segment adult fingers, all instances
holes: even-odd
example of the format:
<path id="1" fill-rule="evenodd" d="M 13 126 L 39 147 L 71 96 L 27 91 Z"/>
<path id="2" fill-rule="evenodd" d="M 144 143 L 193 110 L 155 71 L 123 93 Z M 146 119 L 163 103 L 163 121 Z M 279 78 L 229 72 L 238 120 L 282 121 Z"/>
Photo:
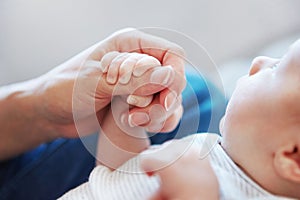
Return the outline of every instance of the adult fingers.
<path id="1" fill-rule="evenodd" d="M 174 43 L 159 37 L 154 36 L 131 28 L 132 29 L 123 29 L 111 35 L 108 40 L 106 47 L 108 49 L 111 51 L 116 50 L 122 52 L 135 52 L 147 54 L 154 57 L 160 61 L 163 66 L 167 66 L 169 65 L 173 67 L 177 73 L 176 76 L 180 76 L 179 80 L 186 80 L 181 77 L 184 77 L 184 63 L 185 53 L 182 47 Z M 185 86 L 185 82 L 177 82 L 176 85 L 172 88 L 178 95 L 182 92 Z"/>
<path id="2" fill-rule="evenodd" d="M 102 72 L 105 73 L 108 71 L 108 68 L 113 59 L 115 59 L 115 57 L 117 57 L 120 53 L 116 51 L 111 51 L 113 52 L 110 52 L 104 55 L 101 60 L 101 63 L 100 67 Z"/>
<path id="3" fill-rule="evenodd" d="M 133 28 L 126 28 L 128 29 L 123 29 L 111 35 L 109 39 L 113 45 L 111 48 L 118 51 L 125 52 L 133 52 L 144 53 L 152 56 L 156 58 L 164 65 L 172 65 L 176 71 L 184 75 L 184 62 L 185 52 L 183 48 L 176 44 L 165 39 L 145 33 Z"/>

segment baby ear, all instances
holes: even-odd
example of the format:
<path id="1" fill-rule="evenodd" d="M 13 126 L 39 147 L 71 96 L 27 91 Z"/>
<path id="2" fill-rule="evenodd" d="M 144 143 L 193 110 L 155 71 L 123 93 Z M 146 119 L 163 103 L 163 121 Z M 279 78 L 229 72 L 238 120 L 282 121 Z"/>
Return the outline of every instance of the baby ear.
<path id="1" fill-rule="evenodd" d="M 300 183 L 300 148 L 299 144 L 292 143 L 292 144 L 287 145 L 282 147 L 275 152 L 274 161 L 274 166 L 277 173 L 283 178 L 287 180 L 295 182 Z"/>

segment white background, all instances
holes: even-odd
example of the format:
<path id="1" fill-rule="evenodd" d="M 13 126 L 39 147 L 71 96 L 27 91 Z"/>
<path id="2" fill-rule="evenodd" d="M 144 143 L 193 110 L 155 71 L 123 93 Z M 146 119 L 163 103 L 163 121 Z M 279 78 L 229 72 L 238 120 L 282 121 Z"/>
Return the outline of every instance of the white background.
<path id="1" fill-rule="evenodd" d="M 160 27 L 173 29 L 189 35 L 206 48 L 216 63 L 220 65 L 228 61 L 242 57 L 255 56 L 257 51 L 274 42 L 295 33 L 300 33 L 300 0 L 294 0 L 209 0 L 153 0 L 149 1 L 139 0 L 111 0 L 107 1 L 99 0 L 85 0 L 79 1 L 73 0 L 0 0 L 0 85 L 23 80 L 38 76 L 59 64 L 113 32 L 124 27 Z"/>

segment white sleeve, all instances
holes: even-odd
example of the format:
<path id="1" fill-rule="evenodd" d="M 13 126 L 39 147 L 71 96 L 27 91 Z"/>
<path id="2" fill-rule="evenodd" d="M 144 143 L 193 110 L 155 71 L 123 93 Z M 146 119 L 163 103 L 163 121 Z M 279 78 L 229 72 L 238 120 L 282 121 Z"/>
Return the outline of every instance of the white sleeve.
<path id="1" fill-rule="evenodd" d="M 90 175 L 88 182 L 81 185 L 74 189 L 70 191 L 60 198 L 62 200 L 84 200 L 103 199 L 115 200 L 123 199 L 121 200 L 149 199 L 152 195 L 156 193 L 159 188 L 160 180 L 158 176 L 149 177 L 145 174 L 143 172 L 140 167 L 140 160 L 142 155 L 148 153 L 154 152 L 158 149 L 159 145 L 157 146 L 151 146 L 151 148 L 143 152 L 136 157 L 132 158 L 121 166 L 116 170 L 112 171 L 108 168 L 104 166 L 100 165 L 93 169 Z M 194 142 L 198 135 L 192 135 L 182 139 L 183 142 L 187 141 Z M 160 146 L 163 147 L 164 145 Z"/>
<path id="2" fill-rule="evenodd" d="M 140 156 L 137 156 L 124 164 L 119 168 L 117 170 L 113 171 L 104 166 L 98 165 L 91 173 L 88 182 L 81 185 L 74 189 L 70 191 L 60 198 L 62 200 L 66 200 L 107 199 L 119 199 L 126 200 L 143 199 L 147 199 L 157 191 L 159 187 L 159 178 L 155 176 L 149 177 L 143 173 L 140 167 Z"/>
<path id="3" fill-rule="evenodd" d="M 88 181 L 87 183 L 83 183 L 83 184 L 71 190 L 61 197 L 60 196 L 59 200 L 94 200 L 95 198 L 93 196 L 89 186 L 89 185 Z"/>

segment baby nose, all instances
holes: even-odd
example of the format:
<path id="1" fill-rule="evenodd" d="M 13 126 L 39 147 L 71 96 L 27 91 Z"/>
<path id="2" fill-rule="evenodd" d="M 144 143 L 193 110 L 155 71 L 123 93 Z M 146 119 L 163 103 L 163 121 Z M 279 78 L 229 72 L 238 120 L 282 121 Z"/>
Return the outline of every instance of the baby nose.
<path id="1" fill-rule="evenodd" d="M 249 74 L 250 76 L 256 74 L 258 72 L 263 69 L 272 67 L 274 65 L 279 62 L 279 59 L 272 58 L 264 56 L 261 56 L 254 58 L 254 61 L 253 59 L 249 72 Z"/>

